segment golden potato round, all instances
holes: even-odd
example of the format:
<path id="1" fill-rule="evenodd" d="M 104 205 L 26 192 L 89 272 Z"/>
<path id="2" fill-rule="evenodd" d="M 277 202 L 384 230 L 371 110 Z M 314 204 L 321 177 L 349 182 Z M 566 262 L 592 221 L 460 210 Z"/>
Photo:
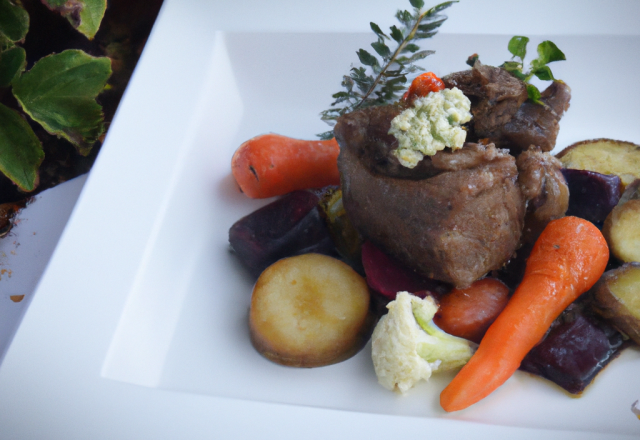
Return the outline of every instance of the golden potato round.
<path id="1" fill-rule="evenodd" d="M 318 254 L 305 254 L 280 260 L 269 267 L 261 274 L 253 290 L 250 312 L 250 332 L 252 344 L 265 357 L 279 364 L 300 367 L 314 367 L 327 365 L 343 361 L 357 353 L 367 343 L 375 320 L 369 310 L 370 294 L 365 280 L 346 264 L 334 258 Z"/>
<path id="2" fill-rule="evenodd" d="M 565 168 L 580 169 L 606 174 L 618 175 L 621 179 L 624 188 L 636 179 L 640 179 L 640 146 L 634 143 L 609 139 L 594 139 L 579 142 L 569 146 L 557 155 Z"/>
<path id="3" fill-rule="evenodd" d="M 636 180 L 627 187 L 618 204 L 607 217 L 603 226 L 602 232 L 609 246 L 612 255 L 624 262 L 640 261 L 640 180 Z"/>

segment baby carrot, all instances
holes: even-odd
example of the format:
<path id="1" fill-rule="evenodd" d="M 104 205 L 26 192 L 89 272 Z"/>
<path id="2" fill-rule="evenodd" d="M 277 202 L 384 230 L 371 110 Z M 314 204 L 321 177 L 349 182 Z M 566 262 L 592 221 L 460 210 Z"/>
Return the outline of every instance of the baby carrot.
<path id="1" fill-rule="evenodd" d="M 299 140 L 276 134 L 266 134 L 252 138 L 241 145 L 234 154 L 232 160 L 232 173 L 241 189 L 249 198 L 266 198 L 288 193 L 292 191 L 313 188 L 319 188 L 330 185 L 338 185 L 340 181 L 337 165 L 337 158 L 339 154 L 339 147 L 336 139 L 326 140 Z"/>
<path id="2" fill-rule="evenodd" d="M 607 244 L 599 230 L 590 222 L 574 217 L 565 217 L 549 223 L 535 244 L 528 260 L 523 280 L 503 311 L 489 328 L 476 352 L 440 395 L 441 406 L 447 411 L 461 410 L 481 400 L 501 385 L 517 370 L 526 354 L 541 340 L 552 323 L 565 308 L 591 287 L 603 273 L 609 257 Z"/>

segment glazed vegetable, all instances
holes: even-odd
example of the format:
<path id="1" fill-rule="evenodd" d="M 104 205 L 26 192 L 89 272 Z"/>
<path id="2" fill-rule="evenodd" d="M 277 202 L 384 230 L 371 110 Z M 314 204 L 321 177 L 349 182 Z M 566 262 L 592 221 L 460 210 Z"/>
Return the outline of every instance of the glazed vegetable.
<path id="1" fill-rule="evenodd" d="M 320 188 L 331 185 L 338 185 L 340 180 L 337 165 L 337 159 L 339 152 L 339 147 L 335 139 L 325 140 L 299 140 L 276 134 L 266 134 L 252 138 L 241 145 L 233 155 L 231 166 L 233 175 L 240 188 L 250 198 L 267 198 L 285 194 L 293 191 L 314 188 Z"/>
<path id="2" fill-rule="evenodd" d="M 332 364 L 348 359 L 360 350 L 368 340 L 375 321 L 369 310 L 369 291 L 364 279 L 344 263 L 334 258 L 318 254 L 307 254 L 280 260 L 265 270 L 259 278 L 253 290 L 249 319 L 251 340 L 256 350 L 271 361 L 284 365 L 299 367 L 314 367 Z"/>
<path id="3" fill-rule="evenodd" d="M 613 325 L 640 345 L 640 262 L 627 263 L 620 267 L 606 272 L 593 289 L 593 308 Z"/>
<path id="4" fill-rule="evenodd" d="M 338 253 L 347 263 L 359 272 L 363 274 L 362 265 L 361 251 L 362 239 L 358 232 L 352 225 L 347 215 L 342 202 L 342 191 L 337 187 L 331 187 L 325 189 L 318 206 L 321 214 L 326 223 Z"/>
<path id="5" fill-rule="evenodd" d="M 540 376 L 555 383 L 570 393 L 579 394 L 589 385 L 600 371 L 621 353 L 622 349 L 628 345 L 621 334 L 603 320 L 582 311 L 582 306 L 575 303 L 566 309 L 555 322 L 545 339 L 528 353 L 522 362 L 520 369 Z"/>
<path id="6" fill-rule="evenodd" d="M 238 259 L 247 267 L 253 276 L 258 277 L 262 271 L 279 259 L 310 252 L 335 255 L 335 248 L 328 230 L 318 210 L 319 196 L 307 191 L 295 191 L 259 209 L 237 221 L 229 230 L 229 242 Z"/>
<path id="7" fill-rule="evenodd" d="M 427 72 L 416 77 L 412 82 L 408 90 L 402 98 L 410 104 L 411 104 L 415 98 L 428 96 L 428 93 L 442 91 L 445 87 L 444 82 L 432 72 Z"/>
<path id="8" fill-rule="evenodd" d="M 625 187 L 636 179 L 640 179 L 640 146 L 633 143 L 608 139 L 597 139 L 579 142 L 568 147 L 557 155 L 565 168 L 582 169 L 597 172 L 603 174 L 612 174 L 617 175 L 621 178 L 623 186 Z"/>
<path id="9" fill-rule="evenodd" d="M 566 215 L 571 215 L 583 218 L 596 224 L 602 224 L 607 216 L 619 201 L 622 188 L 621 180 L 619 176 L 611 174 L 608 175 L 586 170 L 571 169 L 563 168 L 562 173 L 566 180 L 570 192 L 569 205 Z"/>
<path id="10" fill-rule="evenodd" d="M 567 306 L 595 284 L 604 271 L 609 258 L 609 252 L 603 236 L 591 222 L 575 217 L 564 217 L 549 223 L 538 239 L 527 262 L 524 278 L 505 308 L 488 330 L 477 351 L 441 394 L 440 402 L 445 411 L 456 411 L 466 408 L 487 396 L 507 380 L 518 368 L 525 355 L 542 339 L 552 323 Z"/>
<path id="11" fill-rule="evenodd" d="M 626 188 L 618 204 L 606 218 L 603 228 L 603 233 L 610 247 L 612 255 L 624 262 L 640 261 L 640 180 L 636 180 Z"/>
<path id="12" fill-rule="evenodd" d="M 427 295 L 438 296 L 451 288 L 444 283 L 424 277 L 411 270 L 386 254 L 373 245 L 371 242 L 365 241 L 362 246 L 362 261 L 368 285 L 374 290 L 388 298 L 395 299 L 397 292 L 406 291 L 423 298 Z"/>
<path id="13" fill-rule="evenodd" d="M 454 289 L 440 299 L 440 307 L 434 318 L 435 324 L 447 333 L 479 343 L 489 327 L 506 306 L 509 298 L 509 288 L 499 280 L 492 278 L 484 278 L 475 282 L 471 286 L 461 289 Z"/>

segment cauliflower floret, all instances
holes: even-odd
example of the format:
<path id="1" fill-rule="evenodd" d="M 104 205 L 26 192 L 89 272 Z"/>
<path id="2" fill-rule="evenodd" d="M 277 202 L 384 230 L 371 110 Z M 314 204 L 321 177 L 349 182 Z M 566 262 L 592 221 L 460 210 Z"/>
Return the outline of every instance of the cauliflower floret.
<path id="1" fill-rule="evenodd" d="M 394 153 L 402 165 L 409 168 L 413 168 L 422 160 L 425 155 L 433 155 L 447 147 L 457 149 L 462 147 L 466 138 L 466 131 L 460 126 L 471 120 L 470 101 L 457 87 L 450 89 L 444 89 L 438 92 L 431 92 L 427 96 L 416 99 L 412 107 L 405 110 L 392 120 L 389 134 L 393 134 L 398 140 L 398 147 Z"/>
<path id="2" fill-rule="evenodd" d="M 471 355 L 473 343 L 447 334 L 433 324 L 432 319 L 438 308 L 432 297 L 422 299 L 406 292 L 399 292 L 394 300 L 388 304 L 389 313 L 382 317 L 374 330 L 372 337 L 372 357 L 376 374 L 381 385 L 390 390 L 397 390 L 404 393 L 422 379 L 427 380 L 435 370 L 443 371 L 458 367 L 467 362 Z"/>

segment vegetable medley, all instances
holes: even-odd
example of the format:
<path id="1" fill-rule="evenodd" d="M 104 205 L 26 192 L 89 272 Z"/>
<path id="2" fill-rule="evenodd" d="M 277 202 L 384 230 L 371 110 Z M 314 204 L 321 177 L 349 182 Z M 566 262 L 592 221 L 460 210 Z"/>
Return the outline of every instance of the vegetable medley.
<path id="1" fill-rule="evenodd" d="M 456 411 L 469 407 L 497 389 L 518 369 L 541 376 L 579 395 L 594 377 L 626 347 L 640 342 L 640 145 L 605 139 L 580 142 L 552 157 L 561 117 L 569 106 L 571 88 L 552 74 L 547 64 L 566 59 L 557 46 L 548 40 L 538 45 L 538 57 L 523 71 L 528 38 L 516 35 L 507 46 L 514 58 L 498 67 L 483 65 L 476 53 L 467 60 L 471 68 L 439 78 L 430 72 L 419 75 L 406 88 L 407 76 L 421 69 L 416 63 L 434 52 L 421 50 L 414 41 L 432 36 L 447 18 L 439 13 L 456 2 L 445 2 L 423 12 L 423 0 L 410 0 L 413 10 L 397 12 L 401 27 L 392 26 L 389 36 L 371 22 L 377 41 L 371 44 L 380 59 L 363 49 L 357 52 L 362 65 L 343 78 L 344 91 L 335 94 L 332 108 L 321 113 L 323 119 L 336 126 L 319 140 L 298 140 L 275 134 L 260 135 L 242 144 L 233 156 L 231 170 L 242 192 L 253 198 L 279 198 L 235 223 L 228 234 L 232 250 L 257 279 L 252 296 L 249 325 L 252 344 L 268 360 L 287 366 L 317 367 L 347 360 L 371 342 L 372 361 L 381 386 L 402 393 L 439 371 L 460 370 L 439 397 L 443 410 Z M 552 83 L 542 93 L 528 82 L 534 76 Z M 395 51 L 386 44 L 396 42 Z"/>

